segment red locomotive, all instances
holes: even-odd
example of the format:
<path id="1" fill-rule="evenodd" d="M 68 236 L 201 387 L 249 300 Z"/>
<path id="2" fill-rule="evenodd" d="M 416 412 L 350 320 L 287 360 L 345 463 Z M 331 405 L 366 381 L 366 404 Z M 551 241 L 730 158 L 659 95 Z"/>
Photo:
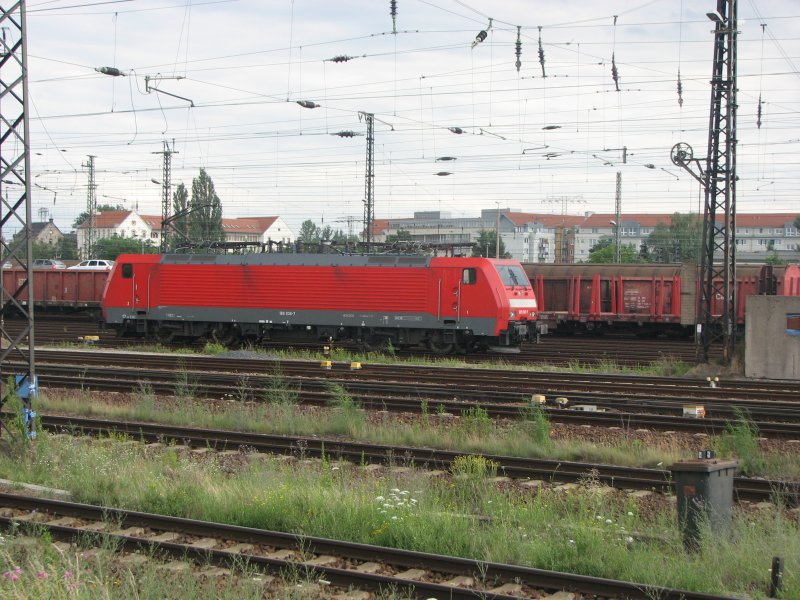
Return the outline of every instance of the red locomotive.
<path id="1" fill-rule="evenodd" d="M 575 332 L 632 331 L 639 333 L 687 335 L 694 330 L 699 289 L 699 273 L 695 263 L 671 264 L 552 264 L 526 263 L 524 268 L 533 285 L 539 304 L 539 321 L 553 330 Z M 800 266 L 745 265 L 737 265 L 736 312 L 738 325 L 743 326 L 746 296 L 759 294 L 800 296 Z M 714 312 L 721 314 L 721 302 Z"/>
<path id="2" fill-rule="evenodd" d="M 208 338 L 232 347 L 244 341 L 356 340 L 366 347 L 392 345 L 399 348 L 422 345 L 439 354 L 487 349 L 512 349 L 531 336 L 537 316 L 536 297 L 521 265 L 517 261 L 459 257 L 436 257 L 413 255 L 354 255 L 257 253 L 233 254 L 121 255 L 111 273 L 101 302 L 105 325 L 123 335 L 152 336 L 164 342 Z"/>

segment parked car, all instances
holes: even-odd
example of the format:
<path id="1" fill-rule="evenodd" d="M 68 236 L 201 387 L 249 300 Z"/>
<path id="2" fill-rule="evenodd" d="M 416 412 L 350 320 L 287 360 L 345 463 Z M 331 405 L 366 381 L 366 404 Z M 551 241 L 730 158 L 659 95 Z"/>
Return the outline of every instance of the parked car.
<path id="1" fill-rule="evenodd" d="M 115 261 L 99 259 L 91 259 L 89 260 L 85 260 L 76 265 L 69 267 L 68 270 L 112 270 Z"/>
<path id="2" fill-rule="evenodd" d="M 35 259 L 33 263 L 33 269 L 66 269 L 65 263 L 59 260 L 55 259 Z"/>

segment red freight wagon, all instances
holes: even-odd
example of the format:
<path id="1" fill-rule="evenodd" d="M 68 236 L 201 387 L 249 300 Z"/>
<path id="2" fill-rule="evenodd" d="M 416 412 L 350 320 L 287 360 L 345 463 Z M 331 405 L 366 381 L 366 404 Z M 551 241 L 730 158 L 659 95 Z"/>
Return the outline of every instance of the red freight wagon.
<path id="1" fill-rule="evenodd" d="M 105 324 L 123 334 L 154 336 L 164 341 L 208 337 L 231 346 L 242 341 L 352 339 L 368 345 L 391 344 L 398 347 L 422 344 L 439 353 L 494 347 L 516 347 L 529 336 L 529 323 L 535 323 L 537 308 L 532 288 L 520 264 L 514 261 L 459 257 L 430 257 L 414 255 L 353 255 L 264 253 L 239 255 L 219 254 L 121 255 L 111 274 L 103 302 Z"/>
<path id="2" fill-rule="evenodd" d="M 673 264 L 550 264 L 528 263 L 524 267 L 534 288 L 539 304 L 539 320 L 552 328 L 571 331 L 628 330 L 639 332 L 662 332 L 685 333 L 692 329 L 696 320 L 696 310 L 699 293 L 699 272 L 695 263 Z M 800 295 L 800 267 L 794 265 L 776 266 L 760 265 L 737 265 L 736 312 L 739 324 L 744 325 L 745 296 L 756 294 Z M 716 315 L 721 313 L 721 301 L 715 300 L 712 310 Z"/>
<path id="3" fill-rule="evenodd" d="M 35 310 L 74 311 L 100 308 L 100 303 L 109 273 L 107 270 L 69 270 L 65 269 L 49 270 L 34 270 L 32 284 L 21 293 L 20 300 L 24 305 L 29 302 L 31 288 Z M 8 295 L 12 295 L 27 278 L 27 272 L 20 268 L 2 269 L 3 287 Z"/>

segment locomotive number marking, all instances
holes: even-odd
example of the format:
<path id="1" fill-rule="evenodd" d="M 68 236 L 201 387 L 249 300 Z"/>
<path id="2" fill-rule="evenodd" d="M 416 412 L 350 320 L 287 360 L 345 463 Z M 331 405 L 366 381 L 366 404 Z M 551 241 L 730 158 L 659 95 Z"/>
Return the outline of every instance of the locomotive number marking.
<path id="1" fill-rule="evenodd" d="M 280 311 L 279 314 L 281 316 L 296 316 L 296 311 Z"/>

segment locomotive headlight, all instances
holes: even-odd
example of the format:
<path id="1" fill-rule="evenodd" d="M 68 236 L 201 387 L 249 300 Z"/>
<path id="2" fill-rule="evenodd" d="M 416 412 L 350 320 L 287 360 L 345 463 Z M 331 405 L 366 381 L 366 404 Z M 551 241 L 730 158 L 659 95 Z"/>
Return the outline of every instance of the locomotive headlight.
<path id="1" fill-rule="evenodd" d="M 514 318 L 516 316 L 516 312 L 513 310 L 511 310 L 510 313 L 510 318 Z"/>

